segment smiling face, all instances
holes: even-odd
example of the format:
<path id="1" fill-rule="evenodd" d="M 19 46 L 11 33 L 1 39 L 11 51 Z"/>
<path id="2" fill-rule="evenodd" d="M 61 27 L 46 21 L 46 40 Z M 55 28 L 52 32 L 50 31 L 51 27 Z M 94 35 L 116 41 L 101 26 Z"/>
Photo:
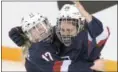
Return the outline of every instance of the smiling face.
<path id="1" fill-rule="evenodd" d="M 23 17 L 21 20 L 21 22 L 22 26 L 21 26 L 24 33 L 31 42 L 39 42 L 45 39 L 47 39 L 47 36 L 48 38 L 52 34 L 51 30 L 52 32 L 52 27 L 48 19 L 46 19 L 48 18 L 44 16 L 39 13 L 32 13 L 28 14 L 28 15 Z"/>
<path id="2" fill-rule="evenodd" d="M 72 38 L 73 38 L 77 35 L 78 31 L 77 26 L 77 22 L 72 20 L 68 20 L 64 19 L 65 20 L 61 20 L 59 23 L 61 24 L 58 25 L 58 29 L 57 29 L 60 35 L 60 36 L 62 43 L 64 43 L 65 46 L 69 46 L 71 44 L 72 40 Z"/>
<path id="3" fill-rule="evenodd" d="M 75 36 L 77 32 L 77 27 L 71 23 L 73 22 L 71 21 L 62 21 L 60 25 L 60 34 L 63 36 Z"/>
<path id="4" fill-rule="evenodd" d="M 43 40 L 49 36 L 51 34 L 49 30 L 50 30 L 50 27 L 48 25 L 44 24 L 36 24 L 38 25 L 34 26 L 27 32 L 28 34 L 29 39 L 33 42 L 39 42 Z"/>

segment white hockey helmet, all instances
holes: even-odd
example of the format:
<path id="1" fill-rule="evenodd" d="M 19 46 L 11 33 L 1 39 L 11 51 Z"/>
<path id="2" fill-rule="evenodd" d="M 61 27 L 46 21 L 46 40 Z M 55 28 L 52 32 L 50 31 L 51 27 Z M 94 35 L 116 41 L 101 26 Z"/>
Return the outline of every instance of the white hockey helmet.
<path id="1" fill-rule="evenodd" d="M 57 29 L 56 27 L 57 30 L 56 31 L 57 35 L 62 42 L 63 43 L 67 46 L 69 46 L 71 44 L 73 36 L 74 38 L 76 34 L 77 35 L 83 28 L 85 19 L 84 16 L 83 18 L 79 11 L 77 7 L 75 5 L 71 4 L 65 4 L 61 9 L 59 12 L 59 14 L 57 20 Z M 76 26 L 77 28 L 77 32 L 75 34 L 71 35 L 72 34 L 65 36 L 67 35 L 62 35 L 61 32 L 61 26 L 60 26 L 63 21 L 68 22 Z"/>
<path id="2" fill-rule="evenodd" d="M 79 11 L 77 7 L 75 5 L 71 4 L 65 4 L 61 9 L 59 12 L 58 19 L 65 18 L 78 19 L 82 18 L 81 19 L 82 21 L 86 19 L 83 17 L 82 16 Z"/>
<path id="3" fill-rule="evenodd" d="M 50 31 L 52 31 L 52 27 L 47 18 L 44 16 L 38 13 L 31 13 L 28 15 L 23 17 L 21 21 L 21 25 L 23 26 L 21 26 L 23 31 L 29 39 L 30 41 L 34 42 L 38 42 L 43 40 L 50 36 L 52 32 Z"/>

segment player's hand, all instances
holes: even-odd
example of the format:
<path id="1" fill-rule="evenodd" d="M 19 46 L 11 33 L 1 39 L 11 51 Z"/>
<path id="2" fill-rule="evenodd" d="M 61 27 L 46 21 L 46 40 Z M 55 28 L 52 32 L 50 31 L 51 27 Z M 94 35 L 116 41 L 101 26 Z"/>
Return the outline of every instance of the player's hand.
<path id="1" fill-rule="evenodd" d="M 94 61 L 94 65 L 91 67 L 90 68 L 97 71 L 104 71 L 104 67 L 105 63 L 103 59 L 98 59 Z"/>
<path id="2" fill-rule="evenodd" d="M 9 32 L 9 36 L 12 41 L 18 46 L 21 46 L 25 44 L 25 39 L 23 35 L 24 35 L 24 34 L 20 26 L 19 26 L 12 28 Z"/>

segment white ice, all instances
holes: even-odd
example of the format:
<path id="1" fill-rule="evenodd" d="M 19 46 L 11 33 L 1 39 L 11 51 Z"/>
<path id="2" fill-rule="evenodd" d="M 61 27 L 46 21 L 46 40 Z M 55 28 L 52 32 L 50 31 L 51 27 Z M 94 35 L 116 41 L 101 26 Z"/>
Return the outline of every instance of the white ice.
<path id="1" fill-rule="evenodd" d="M 10 61 L 2 60 L 2 71 L 26 71 L 24 65 L 24 63 L 20 62 L 16 62 Z"/>

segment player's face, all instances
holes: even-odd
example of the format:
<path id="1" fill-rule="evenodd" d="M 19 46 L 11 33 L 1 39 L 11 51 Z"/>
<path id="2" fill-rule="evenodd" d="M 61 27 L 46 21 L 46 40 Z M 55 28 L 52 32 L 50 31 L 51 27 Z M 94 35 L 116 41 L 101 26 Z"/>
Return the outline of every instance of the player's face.
<path id="1" fill-rule="evenodd" d="M 47 32 L 47 26 L 44 25 L 46 24 L 38 24 L 32 28 L 29 33 L 30 33 L 32 38 L 34 42 L 38 42 L 44 39 Z"/>
<path id="2" fill-rule="evenodd" d="M 71 21 L 62 21 L 60 27 L 60 32 L 62 36 L 75 36 L 77 33 L 77 27 L 71 23 L 73 22 Z"/>

